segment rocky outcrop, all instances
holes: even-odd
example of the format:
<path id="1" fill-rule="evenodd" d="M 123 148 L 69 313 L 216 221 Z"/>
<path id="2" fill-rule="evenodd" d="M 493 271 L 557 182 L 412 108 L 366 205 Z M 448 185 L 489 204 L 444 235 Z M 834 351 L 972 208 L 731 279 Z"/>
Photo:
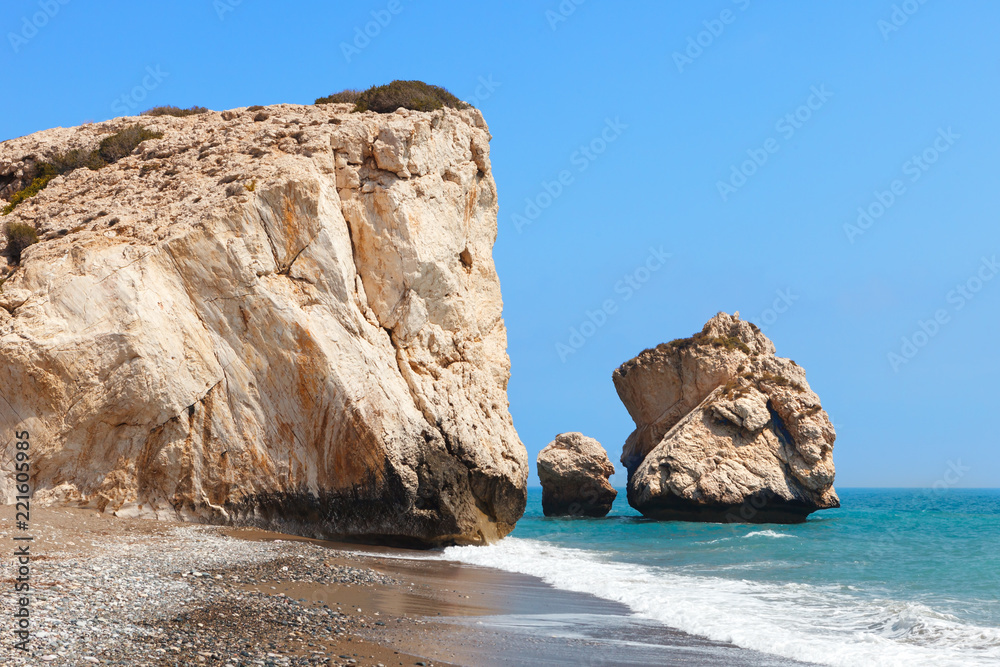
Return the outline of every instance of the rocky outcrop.
<path id="1" fill-rule="evenodd" d="M 132 154 L 98 170 L 83 168 L 58 176 L 4 219 L 31 224 L 42 237 L 9 272 L 0 294 L 0 415 L 5 461 L 13 458 L 13 431 L 29 431 L 36 503 L 69 503 L 125 514 L 263 526 L 304 535 L 419 545 L 486 543 L 508 534 L 526 506 L 527 454 L 512 425 L 506 394 L 509 371 L 500 287 L 491 254 L 497 231 L 497 195 L 489 159 L 489 131 L 478 110 L 352 114 L 348 105 L 280 105 L 190 116 L 123 119 L 40 133 L 0 144 L 0 196 L 9 199 L 58 153 L 93 150 L 103 137 L 137 121 L 163 137 L 145 140 Z M 12 503 L 15 491 L 9 466 L 0 477 L 0 498 Z"/>
<path id="2" fill-rule="evenodd" d="M 637 426 L 625 443 L 621 460 L 628 470 L 628 501 L 634 507 L 651 518 L 738 522 L 800 522 L 815 510 L 838 507 L 840 502 L 833 488 L 834 472 L 832 453 L 836 433 L 817 396 L 807 385 L 804 370 L 792 360 L 776 357 L 773 343 L 754 325 L 720 312 L 697 335 L 648 349 L 613 372 L 614 386 Z"/>
<path id="3" fill-rule="evenodd" d="M 542 487 L 542 501 L 543 513 L 547 516 L 577 516 L 604 517 L 610 511 L 617 492 L 607 480 L 614 472 L 614 468 L 600 442 L 577 432 L 561 433 L 540 452 L 537 458 L 537 468 Z"/>

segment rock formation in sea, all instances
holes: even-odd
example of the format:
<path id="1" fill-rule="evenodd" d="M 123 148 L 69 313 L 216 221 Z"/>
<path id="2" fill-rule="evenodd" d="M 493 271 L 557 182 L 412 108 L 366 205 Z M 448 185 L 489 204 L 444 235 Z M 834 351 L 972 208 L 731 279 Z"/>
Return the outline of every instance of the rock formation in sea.
<path id="1" fill-rule="evenodd" d="M 602 517 L 608 514 L 617 495 L 617 491 L 610 485 L 608 479 L 614 472 L 614 466 L 610 461 L 605 450 L 598 441 L 577 432 L 561 433 L 540 452 L 537 458 L 537 469 L 542 487 L 542 499 L 543 513 L 547 516 L 579 516 Z"/>
<path id="2" fill-rule="evenodd" d="M 7 266 L 0 296 L 0 415 L 4 461 L 13 460 L 15 431 L 28 432 L 35 503 L 70 503 L 116 513 L 260 526 L 298 534 L 422 546 L 494 542 L 509 532 L 525 508 L 528 461 L 507 407 L 509 369 L 500 287 L 491 254 L 497 231 L 497 192 L 491 171 L 488 127 L 477 109 L 350 113 L 351 105 L 281 105 L 191 115 L 125 118 L 73 128 L 58 128 L 0 143 L 0 195 L 11 212 L 0 221 L 33 227 L 40 239 Z M 14 501 L 14 472 L 7 466 L 0 477 L 0 500 Z M 129 131 L 142 142 L 115 148 Z"/>
<path id="3" fill-rule="evenodd" d="M 813 511 L 840 506 L 834 487 L 833 447 L 836 433 L 816 394 L 809 387 L 803 369 L 791 360 L 775 356 L 774 344 L 754 325 L 720 312 L 696 335 L 647 349 L 612 373 L 616 389 L 637 427 L 625 443 L 621 460 L 628 470 L 628 502 L 650 518 L 734 522 L 801 522 Z"/>

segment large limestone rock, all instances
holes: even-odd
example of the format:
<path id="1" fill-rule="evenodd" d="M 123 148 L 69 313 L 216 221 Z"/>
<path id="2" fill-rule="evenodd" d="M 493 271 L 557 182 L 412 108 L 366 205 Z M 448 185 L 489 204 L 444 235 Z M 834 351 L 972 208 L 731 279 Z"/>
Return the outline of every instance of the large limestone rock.
<path id="1" fill-rule="evenodd" d="M 543 492 L 542 499 L 543 513 L 547 516 L 579 516 L 602 517 L 608 515 L 618 491 L 610 485 L 608 479 L 615 471 L 604 449 L 598 441 L 577 432 L 561 433 L 540 452 L 537 458 L 537 469 Z"/>
<path id="2" fill-rule="evenodd" d="M 816 394 L 809 389 L 804 370 L 792 360 L 776 357 L 773 344 L 752 324 L 720 312 L 698 334 L 650 349 L 619 367 L 612 376 L 619 395 L 637 426 L 625 443 L 621 460 L 629 472 L 628 499 L 631 505 L 651 518 L 738 522 L 799 522 L 814 510 L 840 506 L 833 487 L 834 469 L 832 454 L 836 434 Z"/>
<path id="3" fill-rule="evenodd" d="M 497 231 L 497 193 L 491 172 L 488 129 L 478 110 L 350 114 L 348 105 L 276 106 L 186 117 L 132 118 L 39 133 L 0 144 L 0 198 L 30 183 L 39 162 L 71 149 L 92 150 L 104 136 L 136 121 L 164 135 L 141 144 L 132 155 L 98 171 L 79 169 L 56 179 L 4 219 L 34 225 L 43 240 L 27 249 L 0 291 L 0 421 L 4 461 L 13 457 L 15 429 L 30 432 L 35 502 L 79 504 L 114 513 L 258 525 L 305 535 L 420 545 L 491 542 L 510 532 L 526 505 L 527 455 L 509 416 L 506 392 L 509 370 L 499 282 L 491 255 Z M 11 503 L 15 494 L 10 466 L 0 475 L 0 498 Z"/>

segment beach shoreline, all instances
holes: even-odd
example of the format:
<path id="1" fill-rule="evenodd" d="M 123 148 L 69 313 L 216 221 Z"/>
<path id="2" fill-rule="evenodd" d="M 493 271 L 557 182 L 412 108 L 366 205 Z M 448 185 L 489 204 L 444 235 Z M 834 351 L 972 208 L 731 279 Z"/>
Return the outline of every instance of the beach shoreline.
<path id="1" fill-rule="evenodd" d="M 141 519 L 118 518 L 91 510 L 52 508 L 32 511 L 33 547 L 31 605 L 31 658 L 14 649 L 10 629 L 14 601 L 12 557 L 4 557 L 0 601 L 5 626 L 0 654 L 3 664 L 215 665 L 431 665 L 584 664 L 771 665 L 794 664 L 686 634 L 634 618 L 625 606 L 588 595 L 558 590 L 533 577 L 448 561 L 425 552 L 325 542 L 264 531 Z M 8 506 L 0 509 L 0 539 L 12 543 L 14 510 Z"/>

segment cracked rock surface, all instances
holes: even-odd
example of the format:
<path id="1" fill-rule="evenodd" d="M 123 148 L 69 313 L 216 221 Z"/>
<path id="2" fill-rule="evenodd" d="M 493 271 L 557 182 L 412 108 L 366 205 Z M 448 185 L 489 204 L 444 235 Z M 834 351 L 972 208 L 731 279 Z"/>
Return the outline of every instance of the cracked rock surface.
<path id="1" fill-rule="evenodd" d="M 614 371 L 613 378 L 618 393 L 637 426 L 626 442 L 621 460 L 628 470 L 628 501 L 634 507 L 650 518 L 735 522 L 801 522 L 813 511 L 840 506 L 834 487 L 833 449 L 836 433 L 816 394 L 809 388 L 803 369 L 791 360 L 775 356 L 774 344 L 754 325 L 720 312 L 697 334 L 646 350 Z"/>
<path id="2" fill-rule="evenodd" d="M 0 299 L 0 429 L 30 432 L 35 503 L 83 505 L 114 513 L 261 526 L 314 537 L 340 537 L 421 546 L 491 542 L 510 532 L 526 505 L 527 455 L 510 418 L 506 393 L 509 371 L 500 287 L 491 254 L 497 231 L 497 195 L 489 160 L 489 131 L 478 110 L 352 114 L 349 105 L 282 105 L 184 117 L 124 118 L 73 128 L 58 128 L 0 143 L 0 197 L 9 200 L 57 153 L 95 148 L 102 138 L 136 122 L 164 136 L 144 141 L 131 155 L 97 171 L 83 168 L 59 176 L 3 219 L 35 226 L 41 241 L 23 251 L 20 266 L 7 266 Z M 15 494 L 13 471 L 2 471 L 0 497 L 11 503 Z M 3 456 L 13 458 L 14 440 L 3 443 Z"/>

